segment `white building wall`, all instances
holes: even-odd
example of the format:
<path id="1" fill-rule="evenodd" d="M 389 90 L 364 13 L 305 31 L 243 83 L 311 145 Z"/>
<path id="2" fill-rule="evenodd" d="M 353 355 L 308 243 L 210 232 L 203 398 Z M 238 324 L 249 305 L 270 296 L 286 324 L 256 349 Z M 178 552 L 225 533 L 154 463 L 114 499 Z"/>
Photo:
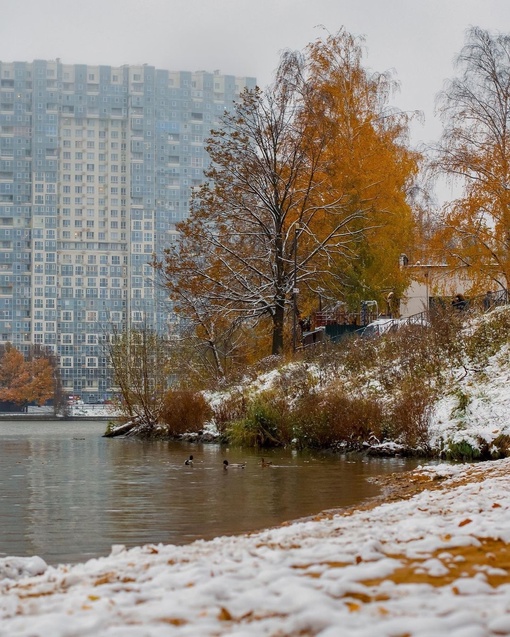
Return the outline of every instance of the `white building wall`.
<path id="1" fill-rule="evenodd" d="M 465 294 L 473 283 L 468 279 L 466 269 L 453 271 L 445 265 L 426 265 L 417 264 L 406 267 L 411 275 L 411 283 L 400 301 L 400 317 L 405 318 L 430 309 L 430 299 L 434 297 L 453 297 L 457 294 Z"/>

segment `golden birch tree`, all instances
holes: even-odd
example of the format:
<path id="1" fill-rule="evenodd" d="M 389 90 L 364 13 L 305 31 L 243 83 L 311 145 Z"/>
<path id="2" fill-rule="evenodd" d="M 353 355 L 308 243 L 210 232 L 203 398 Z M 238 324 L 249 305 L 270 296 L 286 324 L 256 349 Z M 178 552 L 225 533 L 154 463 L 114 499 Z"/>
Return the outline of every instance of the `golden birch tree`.
<path id="1" fill-rule="evenodd" d="M 362 67 L 362 51 L 359 40 L 344 32 L 340 36 L 336 34 L 310 44 L 307 51 L 309 62 L 314 108 L 310 110 L 310 130 L 317 119 L 328 119 L 332 142 L 327 146 L 328 170 L 324 180 L 327 189 L 343 193 L 346 212 L 364 210 L 351 227 L 355 231 L 344 251 L 334 257 L 320 285 L 324 293 L 332 298 L 341 299 L 352 309 L 358 307 L 361 300 L 372 299 L 382 301 L 390 290 L 398 297 L 407 284 L 405 273 L 399 268 L 399 255 L 412 247 L 414 222 L 410 201 L 421 156 L 410 149 L 408 136 L 410 119 L 420 115 L 404 113 L 390 106 L 389 100 L 398 87 L 391 73 L 369 73 Z M 323 227 L 327 227 L 327 219 L 323 219 Z"/>
<path id="2" fill-rule="evenodd" d="M 468 31 L 465 44 L 457 58 L 458 75 L 448 82 L 439 97 L 438 106 L 444 125 L 441 141 L 436 148 L 435 168 L 457 182 L 462 194 L 443 208 L 441 219 L 441 229 L 438 235 L 441 249 L 452 265 L 469 266 L 471 277 L 480 287 L 494 283 L 501 289 L 508 289 L 510 276 L 510 35 L 494 34 L 475 26 Z"/>
<path id="3" fill-rule="evenodd" d="M 387 223 L 391 214 L 393 226 L 408 225 L 410 212 L 404 205 L 406 186 L 417 165 L 414 158 L 403 147 L 406 117 L 385 111 L 384 105 L 388 95 L 388 83 L 380 75 L 372 77 L 363 67 L 360 43 L 343 30 L 312 45 L 304 53 L 286 52 L 281 59 L 273 84 L 265 91 L 245 92 L 233 111 L 224 115 L 221 129 L 213 132 L 207 148 L 213 164 L 206 174 L 208 182 L 194 195 L 190 217 L 179 226 L 180 236 L 177 244 L 168 249 L 162 268 L 176 309 L 189 316 L 198 303 L 210 317 L 219 316 L 233 325 L 241 321 L 255 325 L 269 320 L 272 332 L 270 353 L 279 354 L 283 351 L 286 314 L 296 309 L 295 289 L 312 294 L 317 287 L 330 285 L 336 270 L 360 258 L 359 242 L 370 245 L 370 231 Z M 385 187 L 388 194 L 378 199 L 378 189 Z M 378 167 L 366 175 L 370 162 Z M 398 164 L 400 173 L 388 176 Z M 393 159 L 392 165 L 384 165 L 388 156 Z"/>

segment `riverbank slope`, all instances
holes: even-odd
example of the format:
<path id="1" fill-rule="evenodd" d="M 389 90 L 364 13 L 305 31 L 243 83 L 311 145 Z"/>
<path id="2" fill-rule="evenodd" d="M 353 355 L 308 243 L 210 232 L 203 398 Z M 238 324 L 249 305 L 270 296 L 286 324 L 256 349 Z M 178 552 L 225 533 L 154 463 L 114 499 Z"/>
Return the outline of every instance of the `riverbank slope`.
<path id="1" fill-rule="evenodd" d="M 151 545 L 129 550 L 114 546 L 110 556 L 74 566 L 46 567 L 42 560 L 14 558 L 0 559 L 0 637 L 123 636 L 213 635 L 336 636 L 342 626 L 342 634 L 352 636 L 486 636 L 510 634 L 510 492 L 508 482 L 510 459 L 475 464 L 425 466 L 381 486 L 388 490 L 384 500 L 353 510 L 323 513 L 313 518 L 250 535 L 195 542 L 189 546 Z"/>

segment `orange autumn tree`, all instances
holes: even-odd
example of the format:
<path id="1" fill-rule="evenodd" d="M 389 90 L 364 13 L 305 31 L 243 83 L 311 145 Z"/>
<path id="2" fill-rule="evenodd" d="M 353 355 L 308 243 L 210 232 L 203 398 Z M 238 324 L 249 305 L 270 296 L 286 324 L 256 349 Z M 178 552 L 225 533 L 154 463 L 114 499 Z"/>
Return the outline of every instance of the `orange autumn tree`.
<path id="1" fill-rule="evenodd" d="M 0 401 L 9 402 L 19 405 L 26 404 L 25 389 L 30 381 L 30 374 L 25 362 L 24 355 L 8 342 L 0 359 Z"/>
<path id="2" fill-rule="evenodd" d="M 55 361 L 50 357 L 42 355 L 38 355 L 33 357 L 25 363 L 30 375 L 30 380 L 27 385 L 25 391 L 26 403 L 34 403 L 38 405 L 44 405 L 46 402 L 55 398 Z"/>
<path id="3" fill-rule="evenodd" d="M 55 362 L 41 350 L 33 351 L 29 360 L 25 360 L 24 355 L 8 342 L 4 347 L 3 352 L 0 357 L 0 401 L 12 403 L 22 406 L 32 403 L 43 405 L 49 400 L 54 398 L 55 390 Z"/>
<path id="4" fill-rule="evenodd" d="M 443 208 L 440 219 L 440 229 L 436 236 L 435 249 L 454 266 L 468 266 L 475 290 L 495 285 L 501 289 L 508 289 L 510 280 L 510 35 L 490 33 L 475 26 L 468 31 L 465 44 L 457 58 L 458 76 L 450 80 L 439 97 L 439 108 L 444 127 L 433 165 L 438 171 L 455 180 L 462 194 Z"/>
<path id="5" fill-rule="evenodd" d="M 370 142 L 382 135 L 380 143 L 371 149 L 367 140 L 358 155 L 377 154 L 392 143 L 403 132 L 402 117 L 400 129 L 383 121 L 384 83 L 374 80 L 361 64 L 361 50 L 358 42 L 343 30 L 336 35 L 311 46 L 304 54 L 289 51 L 283 55 L 273 83 L 266 91 L 246 91 L 232 112 L 223 116 L 221 130 L 213 131 L 207 149 L 213 162 L 206 174 L 208 182 L 194 195 L 190 217 L 178 226 L 180 233 L 177 243 L 167 250 L 164 262 L 158 265 L 164 274 L 176 310 L 193 322 L 197 306 L 210 323 L 220 318 L 227 325 L 251 324 L 255 327 L 268 323 L 271 331 L 271 354 L 283 352 L 286 314 L 294 308 L 294 289 L 299 287 L 301 300 L 332 280 L 332 268 L 337 264 L 350 263 L 359 258 L 359 248 L 370 229 L 381 226 L 392 204 L 391 196 L 386 197 L 385 205 L 374 206 L 374 194 L 384 175 L 385 169 L 364 178 L 357 172 L 366 170 L 368 162 L 350 163 L 343 135 L 356 119 L 372 121 Z M 407 161 L 401 170 L 408 177 L 416 167 L 413 161 Z M 329 67 L 326 73 L 317 73 L 319 55 Z M 393 211 L 393 224 L 402 223 L 402 208 Z M 359 133 L 353 129 L 353 144 L 358 144 Z M 406 178 L 399 178 L 397 188 L 407 184 Z M 372 99 L 361 99 L 368 92 L 373 94 Z"/>
<path id="6" fill-rule="evenodd" d="M 196 326 L 203 329 L 203 317 L 210 327 L 226 320 L 226 329 L 241 322 L 256 324 L 269 320 L 272 330 L 272 349 L 263 353 L 281 354 L 283 347 L 285 313 L 292 294 L 296 237 L 301 222 L 309 221 L 317 206 L 310 203 L 310 193 L 319 186 L 314 178 L 326 141 L 325 134 L 318 145 L 308 150 L 301 146 L 304 130 L 296 115 L 302 107 L 303 100 L 299 58 L 288 56 L 280 67 L 274 85 L 263 95 L 259 90 L 244 93 L 234 112 L 224 115 L 222 130 L 214 131 L 207 147 L 213 163 L 207 175 L 210 181 L 200 189 L 194 198 L 190 217 L 178 227 L 180 235 L 177 245 L 167 251 L 164 267 L 168 287 L 177 311 L 195 321 L 199 307 L 201 317 Z M 298 280 L 302 281 L 310 272 L 300 259 Z M 331 213 L 337 215 L 342 204 L 338 201 Z M 340 224 L 349 223 L 341 215 Z"/>
<path id="7" fill-rule="evenodd" d="M 398 297 L 407 285 L 405 274 L 399 267 L 399 256 L 413 244 L 414 221 L 409 199 L 417 176 L 420 155 L 409 148 L 408 136 L 410 119 L 416 115 L 401 112 L 388 106 L 390 97 L 397 87 L 390 73 L 369 73 L 363 68 L 360 41 L 345 33 L 312 43 L 308 48 L 309 70 L 313 85 L 310 127 L 311 131 L 318 115 L 329 122 L 331 141 L 326 150 L 328 171 L 323 177 L 328 190 L 344 193 L 345 212 L 363 210 L 350 227 L 355 233 L 343 251 L 334 258 L 320 284 L 323 295 L 342 300 L 352 309 L 358 308 L 362 300 L 375 299 L 381 302 L 391 290 Z M 321 223 L 323 233 L 328 230 L 328 220 L 325 216 Z M 313 134 L 307 137 L 313 144 Z"/>

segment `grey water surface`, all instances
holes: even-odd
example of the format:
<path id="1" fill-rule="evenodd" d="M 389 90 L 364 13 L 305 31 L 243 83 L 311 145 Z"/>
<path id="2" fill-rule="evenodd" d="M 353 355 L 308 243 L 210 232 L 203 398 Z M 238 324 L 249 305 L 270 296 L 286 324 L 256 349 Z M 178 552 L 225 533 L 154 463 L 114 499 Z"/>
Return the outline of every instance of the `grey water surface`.
<path id="1" fill-rule="evenodd" d="M 2 421 L 0 425 L 0 557 L 39 555 L 50 564 L 81 562 L 93 557 L 108 555 L 113 544 L 122 544 L 129 547 L 151 543 L 185 544 L 196 540 L 263 529 L 330 509 L 356 504 L 378 495 L 378 488 L 369 478 L 416 467 L 417 460 L 342 457 L 325 453 L 300 453 L 290 450 L 243 450 L 211 444 L 204 445 L 103 438 L 106 422 L 89 421 L 55 422 Z M 224 470 L 222 462 L 226 457 L 230 463 L 246 462 L 246 468 Z M 260 466 L 261 456 L 273 463 L 269 468 Z M 194 457 L 193 467 L 183 464 L 191 453 Z"/>

